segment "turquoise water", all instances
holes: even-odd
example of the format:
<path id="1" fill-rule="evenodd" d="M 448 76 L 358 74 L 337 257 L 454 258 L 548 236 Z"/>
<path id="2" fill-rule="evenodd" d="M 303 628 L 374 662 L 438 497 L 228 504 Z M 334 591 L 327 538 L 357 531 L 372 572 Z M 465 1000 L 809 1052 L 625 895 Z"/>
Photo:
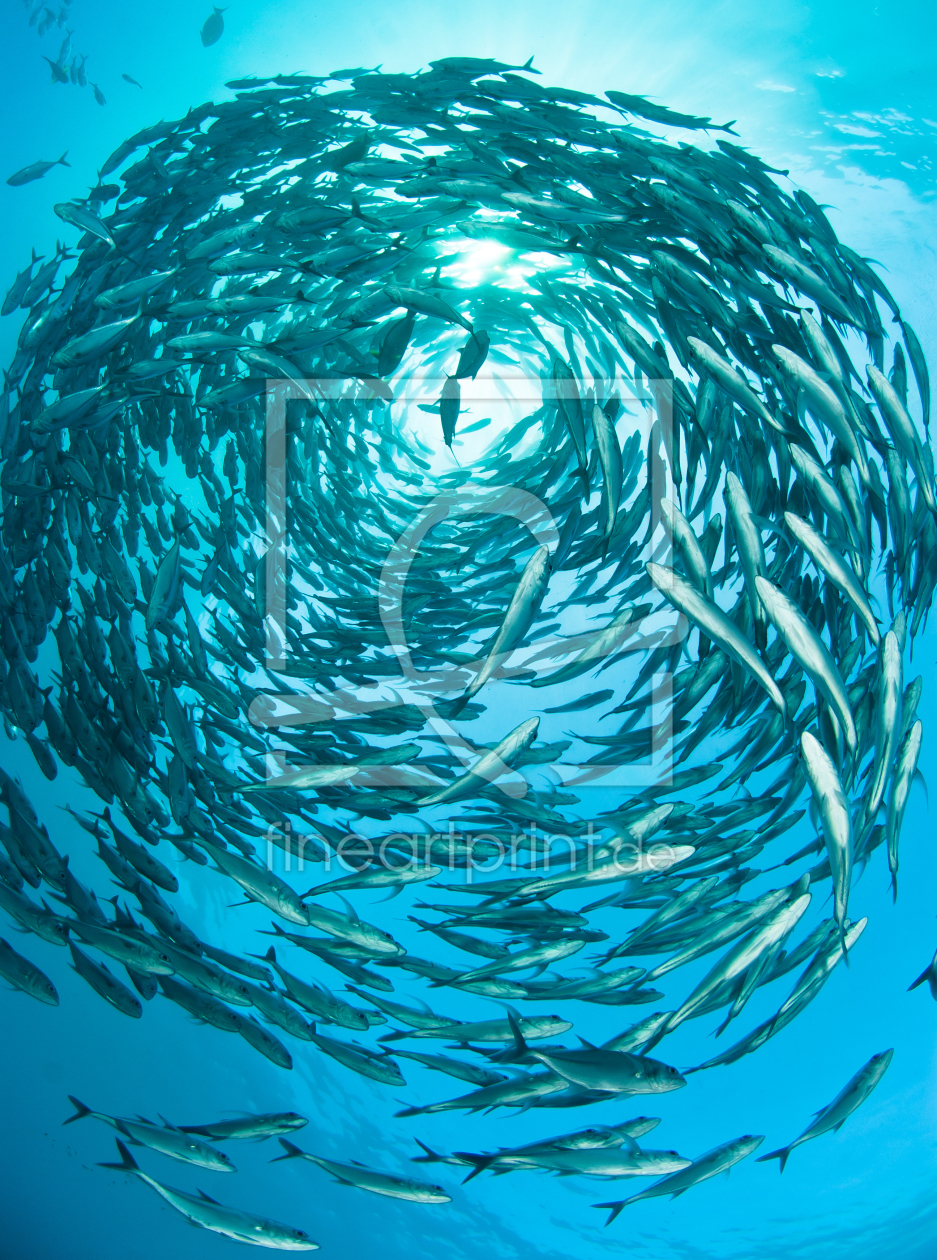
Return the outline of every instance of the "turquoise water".
<path id="1" fill-rule="evenodd" d="M 861 1259 L 930 1257 L 937 1248 L 934 1005 L 925 987 L 906 993 L 937 945 L 937 872 L 925 793 L 915 786 L 904 828 L 900 895 L 894 907 L 883 863 L 871 864 L 853 894 L 870 923 L 848 969 L 839 967 L 819 998 L 784 1032 L 735 1066 L 695 1075 L 687 1089 L 654 1101 L 573 1112 L 394 1118 L 394 1097 L 425 1102 L 449 1096 L 447 1079 L 413 1070 L 402 1091 L 376 1086 L 293 1044 L 295 1069 L 283 1074 L 236 1039 L 193 1024 L 162 998 L 148 1004 L 143 1021 L 128 1021 L 102 1003 L 65 965 L 64 952 L 28 937 L 14 941 L 55 979 L 62 1005 L 47 1009 L 18 994 L 1 994 L 4 1099 L 1 1140 L 4 1257 L 219 1256 L 236 1244 L 190 1229 L 143 1187 L 94 1163 L 115 1158 L 110 1131 L 90 1120 L 62 1130 L 70 1093 L 105 1111 L 196 1124 L 233 1111 L 297 1110 L 311 1119 L 298 1141 L 310 1150 L 405 1172 L 416 1136 L 436 1149 L 490 1149 L 640 1113 L 662 1116 L 659 1145 L 693 1156 L 742 1133 L 766 1134 L 767 1150 L 793 1138 L 874 1052 L 895 1047 L 894 1063 L 872 1097 L 841 1131 L 797 1150 L 785 1172 L 749 1161 L 678 1199 L 637 1204 L 606 1231 L 591 1204 L 619 1194 L 613 1185 L 527 1173 L 478 1178 L 462 1189 L 459 1169 L 433 1167 L 454 1200 L 443 1208 L 398 1204 L 343 1187 L 309 1165 L 269 1165 L 275 1145 L 227 1145 L 239 1168 L 236 1179 L 197 1174 L 153 1156 L 141 1161 L 155 1176 L 304 1228 L 333 1256 L 404 1255 L 593 1257 L 600 1248 L 644 1258 L 852 1255 Z M 2 173 L 69 151 L 70 164 L 21 189 L 2 185 L 3 288 L 29 257 L 75 235 L 52 214 L 52 203 L 84 194 L 104 156 L 136 130 L 207 100 L 230 98 L 223 84 L 234 77 L 377 66 L 410 74 L 441 55 L 491 56 L 521 64 L 532 54 L 545 82 L 597 93 L 609 88 L 649 95 L 675 109 L 736 122 L 741 142 L 825 204 L 840 239 L 885 266 L 888 285 L 936 363 L 933 155 L 937 116 L 933 14 L 924 6 L 775 6 L 770 15 L 747 5 L 475 5 L 450 10 L 430 5 L 231 5 L 220 43 L 203 49 L 197 33 L 207 13 L 181 2 L 143 10 L 74 0 L 74 42 L 108 101 L 100 108 L 87 89 L 51 84 L 40 51 L 54 58 L 61 36 L 38 37 L 18 3 L 4 10 Z M 85 837 L 57 807 L 96 808 L 97 801 L 62 770 L 51 785 L 41 778 L 22 740 L 0 742 L 2 766 L 21 780 L 81 879 L 102 883 Z M 179 913 L 199 935 L 232 948 L 254 949 L 264 912 L 225 910 L 232 897 L 221 881 L 180 865 Z M 934 702 L 933 628 L 917 640 L 907 675 L 924 674 L 924 778 L 935 782 L 929 706 Z M 693 1024 L 667 1043 L 667 1062 L 694 1065 L 713 1052 L 708 1029 Z M 629 1013 L 578 1005 L 576 1032 L 597 1041 L 631 1022 Z M 490 1003 L 461 994 L 440 1007 L 468 1019 L 489 1017 Z M 405 913 L 392 901 L 373 916 L 409 944 Z M 12 356 L 17 316 L 0 324 L 1 361 Z M 774 1008 L 762 995 L 746 1028 Z"/>

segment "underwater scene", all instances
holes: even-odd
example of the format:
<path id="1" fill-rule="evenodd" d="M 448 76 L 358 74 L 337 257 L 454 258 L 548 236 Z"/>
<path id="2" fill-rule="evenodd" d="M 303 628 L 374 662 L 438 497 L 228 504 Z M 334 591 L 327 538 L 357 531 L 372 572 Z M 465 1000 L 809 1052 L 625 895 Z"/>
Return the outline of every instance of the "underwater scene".
<path id="1" fill-rule="evenodd" d="M 927 1260 L 937 1254 L 937 864 L 927 792 L 935 777 L 937 483 L 930 435 L 936 292 L 937 21 L 930 5 L 665 3 L 350 4 L 7 0 L 2 15 L 0 414 L 0 1185 L 1 1260 L 209 1260 L 254 1247 L 343 1257 L 583 1260 L 751 1260 L 775 1257 Z"/>

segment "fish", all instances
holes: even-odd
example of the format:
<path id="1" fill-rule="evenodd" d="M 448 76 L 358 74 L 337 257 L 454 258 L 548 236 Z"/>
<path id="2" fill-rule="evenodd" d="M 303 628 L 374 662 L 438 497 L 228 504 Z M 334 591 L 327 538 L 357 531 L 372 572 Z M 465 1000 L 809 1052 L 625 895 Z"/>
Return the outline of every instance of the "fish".
<path id="1" fill-rule="evenodd" d="M 121 77 L 125 81 L 137 87 L 142 89 L 142 85 L 134 78 L 128 74 L 122 73 Z"/>
<path id="2" fill-rule="evenodd" d="M 539 725 L 539 718 L 530 718 L 523 722 L 500 741 L 493 749 L 481 756 L 467 773 L 458 777 L 449 784 L 423 798 L 420 803 L 424 806 L 440 804 L 467 795 L 472 795 L 480 785 L 495 781 L 502 774 L 506 773 L 512 761 L 534 741 Z"/>
<path id="3" fill-rule="evenodd" d="M 195 1137 L 167 1124 L 161 1126 L 139 1119 L 125 1119 L 92 1110 L 75 1097 L 69 1095 L 69 1099 L 76 1111 L 62 1123 L 68 1124 L 90 1116 L 112 1126 L 131 1144 L 143 1146 L 184 1163 L 213 1171 L 228 1172 L 237 1171 L 228 1156 Z"/>
<path id="4" fill-rule="evenodd" d="M 57 990 L 52 982 L 41 970 L 12 948 L 5 939 L 0 938 L 0 976 L 16 989 L 33 997 L 47 1005 L 58 1006 L 59 1000 Z"/>
<path id="5" fill-rule="evenodd" d="M 176 1211 L 192 1224 L 236 1241 L 278 1250 L 293 1251 L 308 1251 L 318 1249 L 318 1245 L 304 1231 L 236 1209 L 227 1207 L 202 1192 L 196 1195 L 166 1186 L 140 1169 L 126 1145 L 117 1138 L 120 1162 L 103 1163 L 99 1166 L 130 1173 L 152 1189 Z"/>
<path id="6" fill-rule="evenodd" d="M 339 1184 L 350 1185 L 381 1196 L 413 1202 L 431 1204 L 450 1202 L 452 1198 L 439 1186 L 369 1169 L 357 1163 L 345 1164 L 330 1160 L 302 1150 L 282 1136 L 279 1140 L 286 1153 L 273 1161 L 300 1158 L 313 1163 L 335 1177 Z"/>
<path id="7" fill-rule="evenodd" d="M 271 871 L 239 855 L 204 840 L 199 841 L 216 863 L 217 869 L 239 885 L 248 899 L 263 905 L 288 922 L 308 926 L 310 918 L 300 898 L 290 886 Z"/>
<path id="8" fill-rule="evenodd" d="M 571 1084 L 587 1090 L 597 1090 L 617 1095 L 669 1092 L 682 1087 L 687 1083 L 677 1069 L 651 1058 L 619 1051 L 597 1048 L 587 1044 L 579 1051 L 553 1051 L 531 1050 L 527 1045 L 519 1022 L 509 1015 L 509 1021 L 515 1044 L 515 1054 L 519 1057 L 530 1057 L 540 1062 L 551 1071 Z"/>
<path id="9" fill-rule="evenodd" d="M 853 839 L 851 819 L 840 779 L 835 766 L 825 749 L 808 730 L 801 734 L 801 746 L 806 772 L 822 822 L 824 838 L 833 878 L 834 898 L 834 916 L 841 933 L 845 935 L 845 925 L 852 875 Z"/>
<path id="10" fill-rule="evenodd" d="M 142 1005 L 134 994 L 113 975 L 104 964 L 97 963 L 77 947 L 73 941 L 68 941 L 75 971 L 97 992 L 116 1009 L 132 1018 L 142 1018 Z"/>
<path id="11" fill-rule="evenodd" d="M 42 178 L 57 165 L 70 166 L 66 159 L 68 153 L 67 149 L 58 160 L 52 161 L 37 161 L 19 170 L 8 177 L 6 183 L 11 186 L 20 186 Z"/>
<path id="12" fill-rule="evenodd" d="M 486 1070 L 460 1060 L 455 1060 L 446 1056 L 421 1053 L 394 1047 L 391 1053 L 396 1057 L 401 1057 L 414 1061 L 431 1070 L 436 1070 L 442 1073 L 478 1086 L 487 1086 L 497 1084 L 505 1079 L 503 1074 Z"/>
<path id="13" fill-rule="evenodd" d="M 466 1110 L 472 1112 L 504 1106 L 526 1110 L 535 1100 L 564 1091 L 568 1088 L 567 1081 L 552 1072 L 526 1074 L 517 1078 L 481 1088 L 456 1098 L 422 1106 L 408 1107 L 395 1114 L 396 1117 L 408 1117 L 425 1114 L 435 1114 L 452 1110 Z"/>
<path id="14" fill-rule="evenodd" d="M 784 1171 L 789 1156 L 796 1147 L 827 1132 L 837 1132 L 849 1117 L 866 1099 L 879 1082 L 892 1061 L 894 1049 L 875 1054 L 850 1080 L 832 1102 L 816 1113 L 816 1119 L 802 1134 L 786 1146 L 758 1158 L 757 1163 L 778 1159 L 780 1172 Z"/>
<path id="15" fill-rule="evenodd" d="M 471 1158 L 478 1171 L 488 1167 L 498 1175 L 511 1170 L 540 1169 L 557 1172 L 561 1176 L 577 1175 L 602 1178 L 616 1178 L 632 1176 L 661 1176 L 677 1172 L 689 1166 L 690 1161 L 671 1151 L 654 1151 L 631 1149 L 619 1145 L 612 1149 L 585 1148 L 536 1150 L 505 1156 L 485 1157 L 469 1156 L 468 1153 L 456 1152 L 461 1158 Z"/>
<path id="16" fill-rule="evenodd" d="M 831 654 L 798 607 L 781 591 L 766 579 L 759 576 L 755 578 L 756 589 L 772 623 L 788 649 L 812 680 L 816 689 L 835 712 L 842 726 L 847 747 L 852 754 L 856 751 L 857 735 L 850 703 L 844 684 Z"/>
<path id="17" fill-rule="evenodd" d="M 916 771 L 922 743 L 923 729 L 921 720 L 917 719 L 906 733 L 896 755 L 896 763 L 889 796 L 886 829 L 888 864 L 892 879 L 893 897 L 897 899 L 898 849 L 901 829 L 908 801 L 910 790 Z"/>
<path id="18" fill-rule="evenodd" d="M 733 1166 L 753 1153 L 764 1140 L 764 1136 L 747 1135 L 721 1145 L 693 1161 L 683 1169 L 674 1173 L 628 1199 L 593 1205 L 601 1209 L 610 1209 L 606 1225 L 611 1224 L 625 1207 L 642 1199 L 669 1194 L 673 1199 L 701 1182 L 728 1170 Z"/>
<path id="19" fill-rule="evenodd" d="M 776 683 L 752 648 L 720 609 L 670 568 L 649 562 L 646 566 L 649 578 L 671 604 L 691 620 L 711 639 L 759 682 L 782 715 L 786 712 L 785 700 Z"/>
<path id="20" fill-rule="evenodd" d="M 201 42 L 204 47 L 208 47 L 218 42 L 224 33 L 224 20 L 222 15 L 225 9 L 213 6 L 213 12 L 204 22 L 200 31 Z"/>
<path id="21" fill-rule="evenodd" d="M 188 1126 L 176 1126 L 180 1132 L 194 1134 L 215 1140 L 262 1140 L 268 1137 L 294 1132 L 308 1124 L 308 1120 L 295 1112 L 283 1112 L 239 1117 L 206 1125 Z"/>

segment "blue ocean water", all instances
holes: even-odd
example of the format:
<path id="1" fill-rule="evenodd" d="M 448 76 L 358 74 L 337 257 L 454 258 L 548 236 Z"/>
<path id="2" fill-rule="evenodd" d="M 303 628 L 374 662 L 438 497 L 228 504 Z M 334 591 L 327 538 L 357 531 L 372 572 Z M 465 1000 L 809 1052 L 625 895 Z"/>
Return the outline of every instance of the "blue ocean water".
<path id="1" fill-rule="evenodd" d="M 739 1064 L 695 1075 L 687 1089 L 638 1105 L 610 1103 L 576 1113 L 445 1115 L 394 1120 L 395 1096 L 422 1103 L 449 1096 L 447 1079 L 414 1067 L 402 1092 L 372 1084 L 294 1043 L 295 1070 L 284 1074 L 236 1039 L 194 1024 L 160 998 L 135 1022 L 106 1007 L 65 965 L 64 952 L 30 937 L 22 947 L 55 980 L 62 1005 L 48 1009 L 19 994 L 0 993 L 3 1105 L 0 1132 L 0 1254 L 7 1258 L 212 1257 L 236 1244 L 188 1227 L 143 1186 L 94 1165 L 115 1157 L 111 1131 L 91 1120 L 62 1130 L 70 1093 L 102 1111 L 196 1124 L 235 1111 L 297 1110 L 310 1119 L 299 1144 L 329 1156 L 407 1173 L 416 1136 L 437 1150 L 489 1149 L 642 1112 L 662 1116 L 659 1145 L 693 1156 L 742 1133 L 764 1133 L 769 1150 L 794 1137 L 874 1052 L 895 1047 L 894 1062 L 877 1090 L 841 1131 L 798 1149 L 783 1176 L 750 1160 L 679 1199 L 635 1204 L 607 1231 L 591 1203 L 618 1195 L 609 1185 L 524 1172 L 460 1185 L 459 1169 L 431 1167 L 453 1196 L 442 1208 L 396 1203 L 338 1185 L 309 1164 L 269 1165 L 275 1144 L 226 1146 L 240 1169 L 234 1178 L 197 1174 L 143 1153 L 146 1169 L 172 1185 L 195 1189 L 308 1230 L 326 1254 L 453 1257 L 593 1257 L 600 1249 L 645 1259 L 852 1255 L 859 1260 L 923 1260 L 937 1251 L 937 1063 L 934 1050 L 937 1009 L 925 987 L 905 992 L 937 947 L 937 870 L 925 791 L 916 785 L 904 824 L 900 896 L 894 906 L 884 863 L 874 861 L 856 884 L 855 905 L 870 922 L 848 968 L 839 967 L 819 998 L 785 1031 Z M 609 88 L 647 95 L 675 109 L 736 122 L 741 141 L 826 205 L 840 239 L 885 267 L 888 285 L 936 363 L 934 155 L 937 114 L 933 9 L 923 4 L 752 5 L 481 3 L 466 6 L 282 3 L 229 6 L 222 40 L 203 49 L 198 30 L 210 11 L 180 0 L 148 8 L 75 0 L 70 19 L 75 45 L 108 101 L 102 108 L 87 89 L 51 84 L 42 54 L 55 58 L 61 33 L 38 37 L 23 5 L 7 0 L 2 17 L 2 175 L 68 150 L 70 164 L 23 188 L 0 187 L 3 236 L 1 289 L 28 260 L 31 246 L 46 253 L 64 232 L 51 204 L 86 193 L 103 158 L 129 134 L 208 99 L 229 99 L 226 79 L 363 65 L 410 73 L 443 55 L 490 56 L 521 64 L 532 54 L 545 82 L 597 93 Z M 96 799 L 64 771 L 49 785 L 21 740 L 0 742 L 0 764 L 21 780 L 80 879 L 101 883 L 86 837 L 58 807 L 97 808 Z M 253 949 L 269 917 L 258 907 L 229 911 L 230 884 L 179 864 L 178 910 L 198 935 L 232 949 Z M 906 670 L 924 677 L 924 780 L 937 782 L 930 716 L 935 694 L 932 626 L 918 640 Z M 668 1040 L 667 1061 L 693 1065 L 713 1052 L 706 1019 Z M 631 1021 L 611 1008 L 576 1006 L 576 1032 L 597 1042 Z M 490 1017 L 491 1003 L 462 994 L 439 1006 L 466 1019 Z M 416 937 L 392 901 L 372 915 L 414 949 Z M 13 316 L 0 323 L 0 362 L 10 359 L 18 330 Z M 763 995 L 753 1002 L 751 1024 L 774 1008 Z"/>

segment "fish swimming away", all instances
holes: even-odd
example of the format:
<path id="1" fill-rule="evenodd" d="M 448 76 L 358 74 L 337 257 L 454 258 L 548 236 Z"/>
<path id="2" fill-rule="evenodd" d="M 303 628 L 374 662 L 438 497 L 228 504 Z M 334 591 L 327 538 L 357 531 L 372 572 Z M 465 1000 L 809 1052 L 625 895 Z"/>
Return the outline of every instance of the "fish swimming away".
<path id="1" fill-rule="evenodd" d="M 869 1061 L 848 1083 L 832 1102 L 818 1112 L 814 1121 L 800 1136 L 787 1146 L 760 1157 L 757 1163 L 778 1158 L 782 1174 L 791 1153 L 798 1145 L 830 1131 L 837 1132 L 846 1120 L 866 1099 L 881 1079 L 891 1062 L 893 1055 L 893 1049 L 873 1055 Z"/>
<path id="2" fill-rule="evenodd" d="M 675 1198 L 701 1182 L 728 1170 L 736 1163 L 750 1155 L 764 1140 L 763 1136 L 747 1135 L 716 1148 L 691 1162 L 687 1166 L 625 1200 L 593 1205 L 599 1208 L 611 1209 L 605 1225 L 610 1225 L 620 1213 L 624 1207 L 646 1198 L 667 1195 Z"/>
<path id="3" fill-rule="evenodd" d="M 22 321 L 0 386 L 0 714 L 45 781 L 83 785 L 101 804 L 63 815 L 8 774 L 0 778 L 0 911 L 14 930 L 59 946 L 94 992 L 131 1019 L 196 1020 L 242 1039 L 211 1037 L 217 1061 L 244 1042 L 274 1064 L 398 1087 L 428 1071 L 464 1082 L 465 1094 L 405 1106 L 402 1117 L 596 1105 L 666 1091 L 679 1111 L 698 1070 L 731 1065 L 783 1033 L 863 936 L 863 871 L 888 871 L 896 896 L 899 855 L 920 840 L 904 822 L 923 749 L 922 687 L 904 675 L 937 591 L 937 506 L 929 432 L 929 374 L 920 344 L 874 267 L 840 242 L 821 208 L 738 145 L 693 137 L 732 128 L 619 91 L 597 96 L 544 86 L 533 67 L 453 56 L 412 75 L 365 69 L 232 81 L 232 96 L 132 134 L 103 161 L 91 192 L 53 204 L 70 242 L 11 276 L 2 311 Z M 606 1210 L 694 1187 L 752 1153 L 762 1139 L 748 1135 L 697 1158 L 636 1148 L 644 1119 L 526 1145 L 444 1156 L 470 1175 L 533 1169 L 562 1176 L 663 1178 Z M 120 1132 L 121 1164 L 202 1228 L 271 1248 L 313 1250 L 308 1235 L 163 1185 L 135 1166 L 125 1138 L 195 1163 L 226 1138 L 286 1138 L 307 1121 L 292 1111 L 179 1127 L 95 1114 Z M 676 1068 L 678 1027 L 691 1019 L 745 1020 L 762 990 L 796 969 L 787 998 L 764 997 L 772 1014 L 697 1068 Z M 372 1193 L 444 1204 L 446 1189 L 310 1154 L 307 1160 Z M 0 974 L 15 988 L 53 1007 L 56 982 L 0 938 Z M 198 930 L 186 907 L 215 896 L 227 909 Z M 612 1007 L 644 1003 L 656 1010 L 625 1029 Z M 42 178 L 58 163 L 37 162 L 7 179 L 14 186 Z M 205 48 L 223 37 L 222 8 L 200 27 Z M 868 1081 L 827 1108 L 832 1127 Z M 587 1008 L 597 1044 L 571 1041 Z M 70 80 L 74 58 L 49 62 Z"/>
<path id="4" fill-rule="evenodd" d="M 222 36 L 224 32 L 224 20 L 222 15 L 225 10 L 214 6 L 212 14 L 205 20 L 200 32 L 200 36 L 203 46 L 208 47 L 216 43 Z"/>

